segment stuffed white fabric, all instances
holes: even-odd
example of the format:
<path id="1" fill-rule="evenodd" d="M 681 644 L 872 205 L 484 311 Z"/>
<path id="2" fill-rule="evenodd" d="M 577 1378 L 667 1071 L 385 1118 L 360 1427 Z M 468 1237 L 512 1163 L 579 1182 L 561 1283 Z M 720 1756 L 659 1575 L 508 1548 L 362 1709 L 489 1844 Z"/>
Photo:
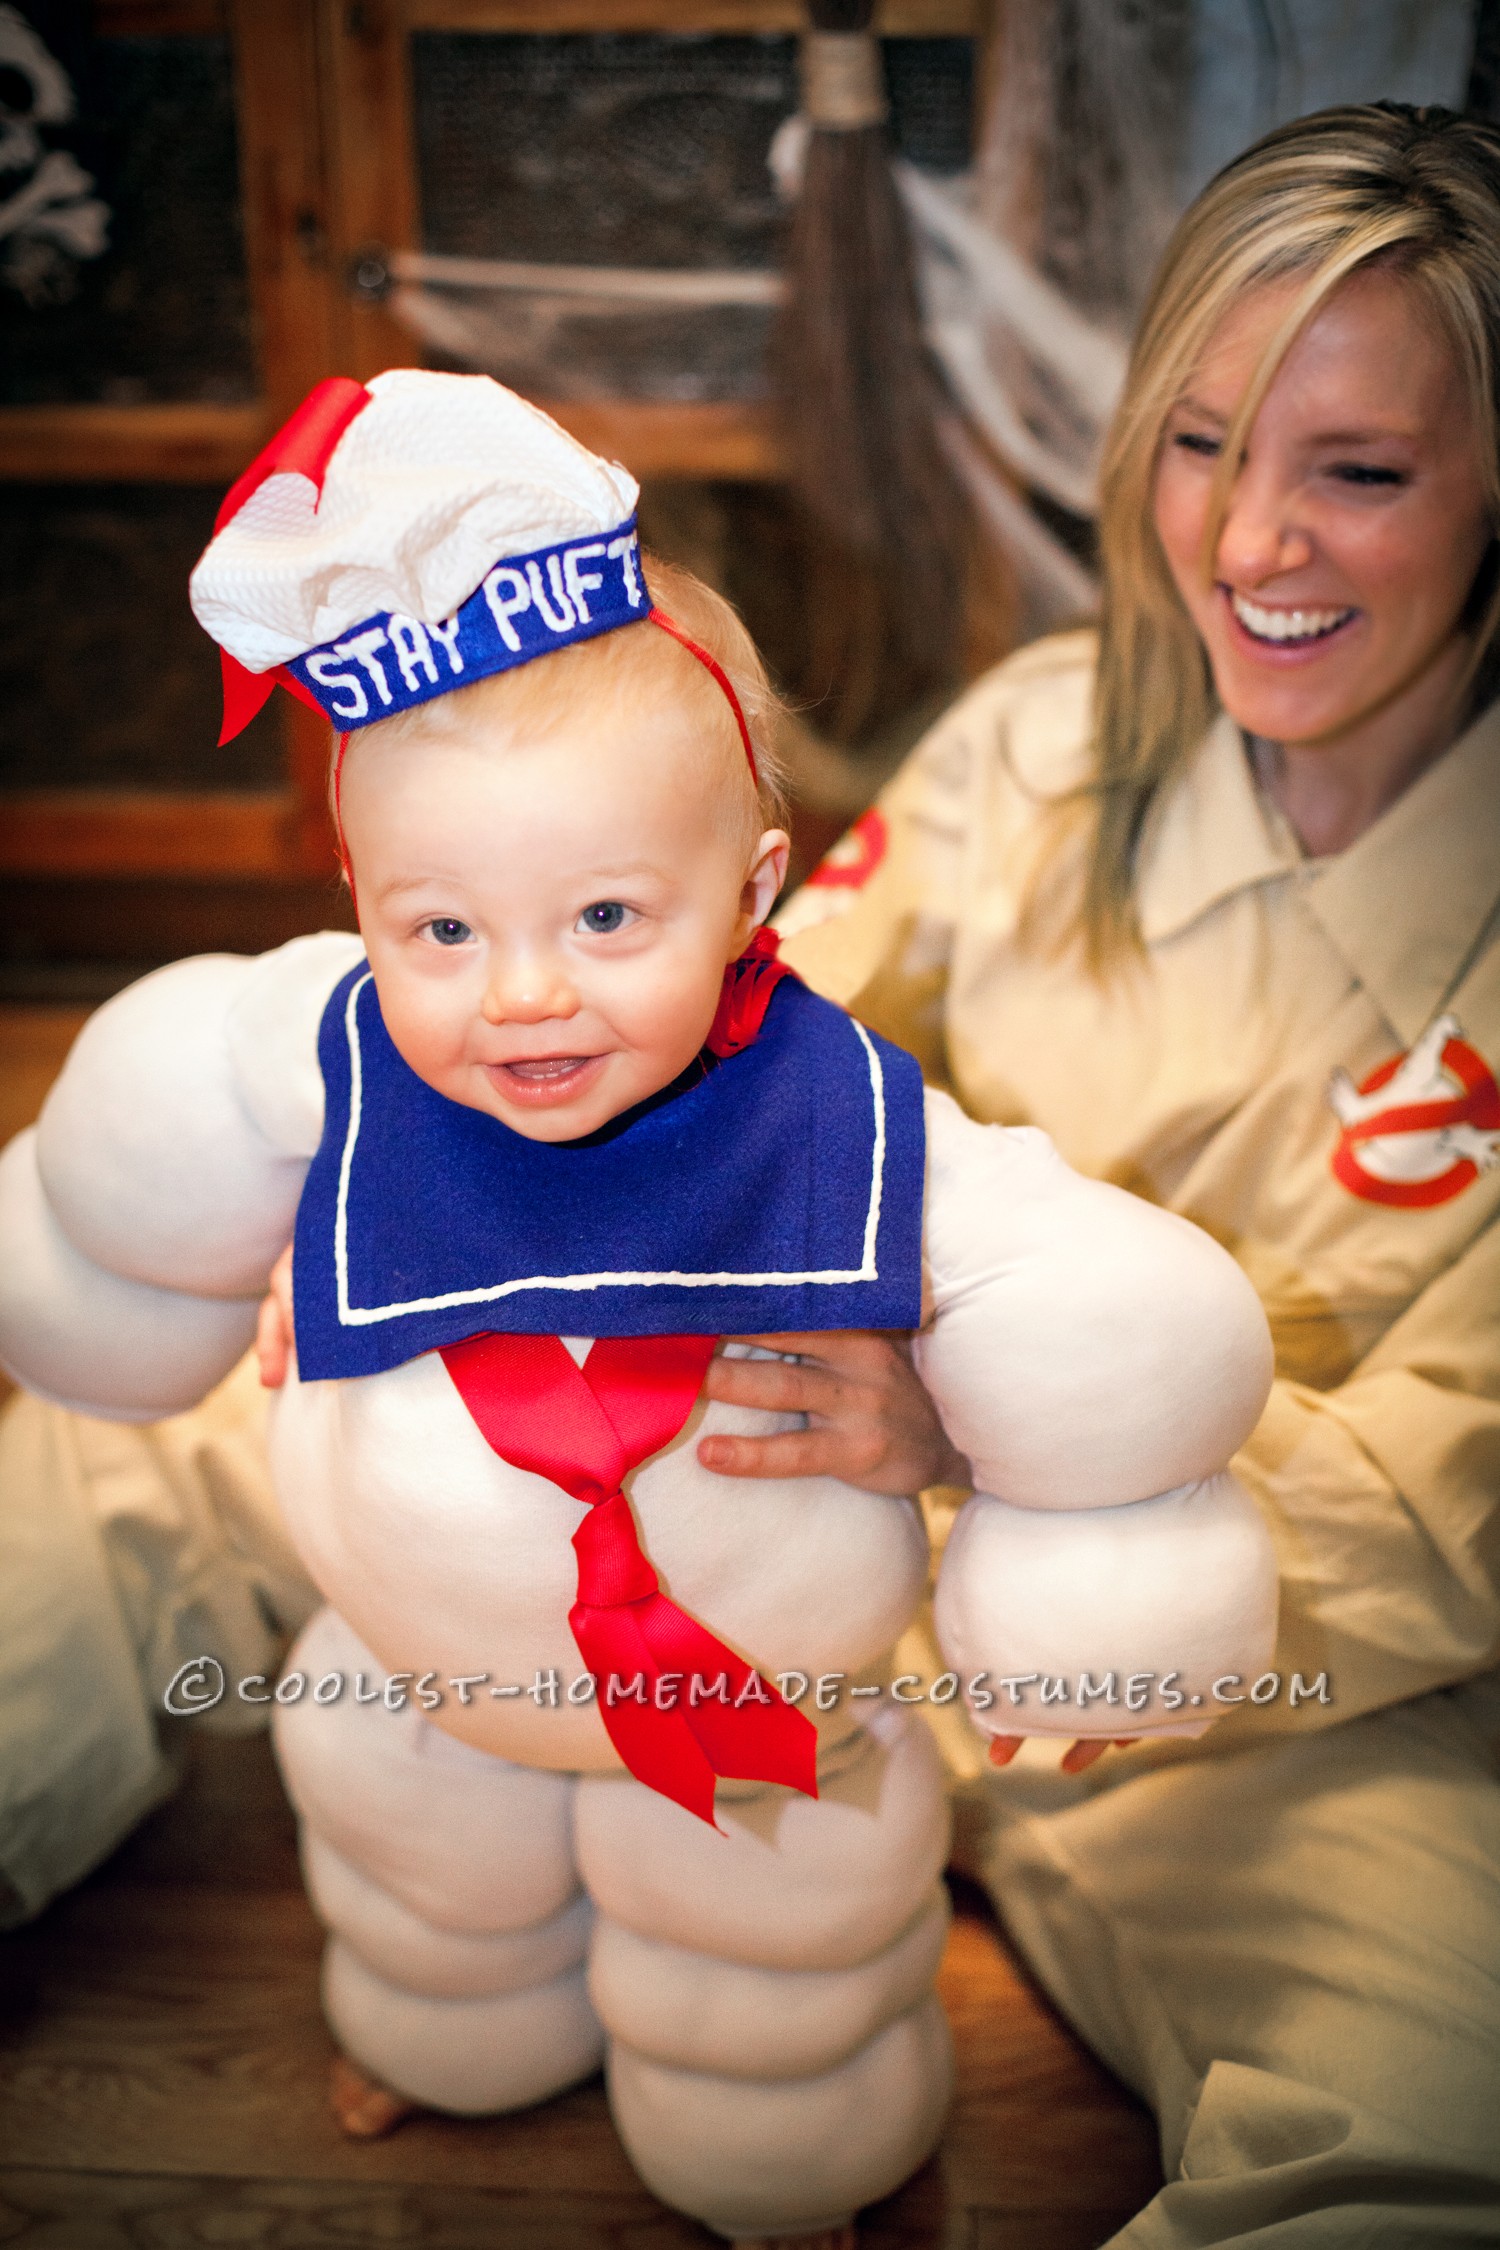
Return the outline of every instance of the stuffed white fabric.
<path id="1" fill-rule="evenodd" d="M 325 1609 L 299 1635 L 285 1671 L 306 1674 L 310 1690 L 299 1703 L 277 1705 L 274 1721 L 277 1756 L 293 1802 L 315 1833 L 421 1919 L 441 1928 L 479 1935 L 532 1928 L 556 1915 L 574 1899 L 579 1887 L 572 1846 L 573 1781 L 564 1775 L 518 1766 L 476 1751 L 431 1725 L 413 1702 L 396 1711 L 355 1700 L 355 1679 L 383 1683 L 385 1670 L 334 1612 Z M 311 1692 L 318 1680 L 337 1674 L 346 1684 L 337 1702 L 319 1705 Z"/>
<path id="2" fill-rule="evenodd" d="M 639 2172 L 657 2194 L 729 2238 L 839 2226 L 862 2205 L 893 2192 L 931 2152 L 941 2132 L 952 2086 L 952 2042 L 941 2004 L 931 1995 L 828 2073 L 759 2084 L 670 2068 L 615 2042 L 608 2061 L 611 2104 L 621 2137 Z"/>
<path id="3" fill-rule="evenodd" d="M 918 2004 L 933 1987 L 951 1916 L 946 1891 L 939 1882 L 907 1928 L 884 1949 L 854 1966 L 825 1970 L 782 1970 L 727 1960 L 629 1930 L 608 1918 L 600 1919 L 591 1948 L 589 1987 L 593 2005 L 610 2034 L 642 2057 L 680 2069 L 768 2081 L 824 2074 L 848 2058 L 894 2019 Z"/>
<path id="4" fill-rule="evenodd" d="M 224 1378 L 254 1337 L 259 1298 L 203 1297 L 127 1279 L 88 1258 L 72 1243 L 46 1194 L 37 1164 L 37 1133 L 33 1127 L 15 1138 L 0 1156 L 0 1365 L 32 1391 L 53 1402 L 105 1418 L 153 1422 L 184 1410 Z"/>
<path id="5" fill-rule="evenodd" d="M 1212 1680 L 1229 1671 L 1251 1679 L 1262 1669 L 1274 1644 L 1278 1585 L 1275 1558 L 1258 1512 L 1238 1481 L 1227 1473 L 1151 1499 L 1059 1517 L 1009 1505 L 979 1493 L 960 1510 L 945 1546 L 933 1616 L 944 1654 L 963 1675 L 988 1673 L 997 1701 L 973 1716 L 987 1733 L 1118 1736 L 1201 1731 Z M 1062 1690 L 1056 1701 L 1041 1700 L 1043 1678 Z"/>
<path id="6" fill-rule="evenodd" d="M 371 379 L 371 403 L 350 422 L 330 456 L 320 498 L 310 477 L 294 472 L 274 474 L 245 502 L 213 540 L 189 581 L 193 610 L 205 629 L 247 669 L 260 674 L 378 614 L 393 610 L 430 623 L 446 620 L 475 590 L 498 559 L 616 529 L 634 513 L 639 488 L 623 467 L 600 460 L 535 407 L 488 378 L 400 368 Z"/>
<path id="7" fill-rule="evenodd" d="M 915 1343 L 917 1365 L 954 1443 L 971 1462 L 977 1487 L 1021 1508 L 1077 1511 L 1133 1502 L 1216 1473 L 1250 1434 L 1262 1410 L 1272 1374 L 1271 1342 L 1263 1310 L 1249 1281 L 1208 1235 L 1181 1218 L 1070 1170 L 1040 1131 L 975 1125 L 945 1094 L 928 1099 L 929 1180 L 925 1238 L 936 1316 Z"/>
<path id="8" fill-rule="evenodd" d="M 426 1921 L 340 1853 L 304 1819 L 301 1838 L 302 1865 L 309 1896 L 320 1919 L 383 1982 L 434 1998 L 486 1998 L 546 1983 L 583 1964 L 595 1920 L 591 1902 L 581 1892 L 549 1918 L 517 1930 L 478 1932 L 441 1928 Z"/>
<path id="9" fill-rule="evenodd" d="M 580 1873 L 601 1914 L 645 1937 L 662 1939 L 723 1959 L 777 1970 L 857 1967 L 896 1940 L 928 1902 L 946 1859 L 949 1833 L 941 1763 L 930 1731 L 911 1720 L 886 1745 L 863 1733 L 852 1736 L 821 1779 L 816 1802 L 784 1791 L 719 1792 L 719 1836 L 674 1804 L 628 1777 L 588 1777 L 579 1784 L 574 1833 Z"/>
<path id="10" fill-rule="evenodd" d="M 465 2114 L 536 2100 L 594 2069 L 608 2034 L 615 2114 L 641 2174 L 669 2200 L 729 2234 L 829 2224 L 899 2184 L 935 2141 L 947 2095 L 947 2035 L 929 1989 L 943 1921 L 935 1893 L 948 1842 L 939 1763 L 929 1732 L 880 1700 L 820 1712 L 820 1798 L 724 1783 L 717 1833 L 623 1774 L 596 1707 L 564 1692 L 583 1668 L 567 1624 L 581 1504 L 491 1450 L 434 1353 L 356 1382 L 286 1383 L 271 1415 L 274 1480 L 300 1557 L 334 1606 L 312 1621 L 290 1659 L 309 1686 L 274 1712 L 278 1755 L 304 1824 L 309 1887 L 333 1934 L 325 1970 L 329 2020 L 350 2054 L 398 2091 Z M 1040 1134 L 978 1127 L 932 1094 L 924 1244 L 934 1318 L 916 1347 L 923 1376 L 981 1488 L 948 1542 L 938 1620 L 956 1672 L 1085 1672 L 1259 1670 L 1271 1648 L 1275 1581 L 1266 1533 L 1222 1466 L 1257 1418 L 1269 1376 L 1269 1347 L 1255 1295 L 1223 1250 L 1182 1221 L 1069 1173 Z M 74 1051 L 43 1124 L 0 1159 L 0 1353 L 22 1382 L 109 1415 L 159 1414 L 207 1391 L 248 1342 L 264 1272 L 285 1238 L 323 1118 L 316 1027 L 358 941 L 328 935 L 253 961 L 181 963 L 119 996 Z M 694 1448 L 705 1430 L 786 1427 L 786 1418 L 700 1403 L 677 1439 L 630 1480 L 644 1542 L 672 1599 L 760 1667 L 879 1681 L 881 1661 L 922 1600 L 926 1542 L 914 1507 L 817 1479 L 737 1483 L 701 1469 Z M 1002 1732 L 1153 1731 L 1160 1708 L 1013 1709 L 1003 1695 L 981 1723 Z M 505 1691 L 392 1712 L 354 1694 L 396 1671 L 448 1680 L 486 1667 Z M 339 1674 L 338 1700 L 315 1702 L 312 1683 Z"/>
<path id="11" fill-rule="evenodd" d="M 332 1938 L 323 1957 L 323 2000 L 326 2017 L 343 2050 L 383 2083 L 421 2104 L 461 2115 L 483 2115 L 531 2106 L 594 2073 L 604 2057 L 604 2036 L 589 2002 L 581 1968 L 523 1990 L 463 1998 L 421 1995 L 382 1980 L 339 1937 Z"/>

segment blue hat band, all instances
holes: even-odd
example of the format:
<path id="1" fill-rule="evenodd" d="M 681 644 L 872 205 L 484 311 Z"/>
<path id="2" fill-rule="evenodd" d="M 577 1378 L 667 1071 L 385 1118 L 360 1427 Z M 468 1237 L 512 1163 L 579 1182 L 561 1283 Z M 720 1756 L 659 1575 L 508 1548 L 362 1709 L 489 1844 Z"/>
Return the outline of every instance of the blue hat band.
<path id="1" fill-rule="evenodd" d="M 635 516 L 615 529 L 592 539 L 566 542 L 497 562 L 474 593 L 448 619 L 433 624 L 393 611 L 372 616 L 332 641 L 289 661 L 286 668 L 302 682 L 335 727 L 345 732 L 389 718 L 443 694 L 648 616 L 652 604 L 642 577 Z"/>

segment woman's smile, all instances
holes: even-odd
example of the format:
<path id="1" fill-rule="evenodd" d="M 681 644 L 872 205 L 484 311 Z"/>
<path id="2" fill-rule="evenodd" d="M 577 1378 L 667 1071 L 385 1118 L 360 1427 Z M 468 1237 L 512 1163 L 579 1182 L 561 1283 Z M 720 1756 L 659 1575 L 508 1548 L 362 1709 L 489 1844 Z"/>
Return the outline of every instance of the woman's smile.
<path id="1" fill-rule="evenodd" d="M 1291 606 L 1261 602 L 1228 586 L 1219 586 L 1242 637 L 1257 654 L 1278 662 L 1322 651 L 1336 634 L 1340 636 L 1359 618 L 1357 607 L 1316 606 L 1309 604 Z"/>

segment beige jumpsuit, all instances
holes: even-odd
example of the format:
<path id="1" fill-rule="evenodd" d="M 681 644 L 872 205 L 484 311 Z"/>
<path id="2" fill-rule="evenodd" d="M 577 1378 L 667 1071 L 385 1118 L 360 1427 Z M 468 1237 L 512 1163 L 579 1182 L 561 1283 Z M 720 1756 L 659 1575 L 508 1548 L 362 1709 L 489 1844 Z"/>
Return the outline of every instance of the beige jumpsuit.
<path id="1" fill-rule="evenodd" d="M 1228 1245 L 1260 1291 L 1276 1338 L 1278 1377 L 1266 1414 L 1235 1466 L 1268 1515 L 1281 1558 L 1282 1623 L 1276 1673 L 1195 1744 L 1114 1752 L 1077 1781 L 1029 1761 L 997 1774 L 954 1732 L 969 1846 L 1014 1937 L 1071 2021 L 1159 2113 L 1167 2187 L 1114 2243 L 1153 2250 L 1205 2244 L 1422 2246 L 1500 2240 L 1500 1144 L 1500 708 L 1493 709 L 1351 849 L 1310 862 L 1254 783 L 1239 731 L 1221 718 L 1150 824 L 1137 886 L 1145 959 L 1105 992 L 1070 959 L 1020 945 L 1016 918 L 1041 853 L 1049 854 L 1041 900 L 1065 903 L 1076 856 L 1068 815 L 1046 805 L 1083 773 L 1093 639 L 1077 633 L 1030 648 L 981 681 L 924 740 L 856 834 L 787 909 L 788 956 L 809 981 L 912 1050 L 976 1118 L 1042 1125 L 1073 1164 L 1185 1213 Z"/>

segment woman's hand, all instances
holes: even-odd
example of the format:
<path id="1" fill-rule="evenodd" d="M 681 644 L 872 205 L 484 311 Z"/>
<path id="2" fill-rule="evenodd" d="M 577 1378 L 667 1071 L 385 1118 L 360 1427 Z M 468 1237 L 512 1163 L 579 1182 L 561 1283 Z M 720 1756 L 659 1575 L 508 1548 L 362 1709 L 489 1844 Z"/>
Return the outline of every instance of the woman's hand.
<path id="1" fill-rule="evenodd" d="M 292 1286 L 292 1246 L 288 1245 L 276 1262 L 270 1274 L 268 1293 L 261 1305 L 258 1320 L 256 1346 L 261 1385 L 268 1388 L 281 1387 L 285 1382 L 294 1341 Z"/>
<path id="2" fill-rule="evenodd" d="M 1136 1738 L 1112 1738 L 1087 1737 L 1075 1739 L 1060 1761 L 1059 1771 L 1071 1775 L 1081 1774 L 1094 1764 L 1109 1747 L 1131 1747 Z M 1019 1751 L 1025 1738 L 1020 1736 L 998 1735 L 991 1737 L 988 1752 L 989 1762 L 999 1768 L 1008 1765 Z"/>
<path id="3" fill-rule="evenodd" d="M 906 1497 L 934 1485 L 969 1485 L 969 1463 L 948 1443 L 928 1394 L 916 1376 L 906 1339 L 880 1332 L 853 1331 L 761 1336 L 740 1340 L 798 1356 L 798 1361 L 714 1357 L 704 1385 L 707 1397 L 728 1403 L 809 1416 L 808 1428 L 762 1437 L 709 1436 L 699 1441 L 697 1456 L 703 1466 L 724 1475 L 743 1477 L 830 1476 L 872 1492 Z"/>

